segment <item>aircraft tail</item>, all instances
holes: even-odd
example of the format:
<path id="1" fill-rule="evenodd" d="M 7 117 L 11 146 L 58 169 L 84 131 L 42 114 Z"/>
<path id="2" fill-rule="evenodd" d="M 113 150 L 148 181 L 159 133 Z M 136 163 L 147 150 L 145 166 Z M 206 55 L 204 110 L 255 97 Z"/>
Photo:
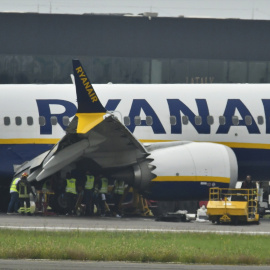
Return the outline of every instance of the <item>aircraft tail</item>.
<path id="1" fill-rule="evenodd" d="M 101 103 L 88 77 L 79 60 L 73 60 L 73 69 L 75 80 L 77 99 L 78 107 L 76 115 L 78 118 L 77 133 L 86 133 L 99 123 L 103 121 L 103 117 L 107 112 Z"/>
<path id="2" fill-rule="evenodd" d="M 77 113 L 102 113 L 106 112 L 106 110 L 103 106 L 99 100 L 99 99 L 88 77 L 79 60 L 73 60 L 73 69 L 75 80 L 77 96 L 78 108 Z"/>

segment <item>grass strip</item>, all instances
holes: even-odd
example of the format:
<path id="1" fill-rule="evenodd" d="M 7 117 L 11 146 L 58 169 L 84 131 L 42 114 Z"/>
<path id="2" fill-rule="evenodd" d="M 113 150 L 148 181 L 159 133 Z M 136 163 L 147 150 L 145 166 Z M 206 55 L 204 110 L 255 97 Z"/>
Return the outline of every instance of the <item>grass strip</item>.
<path id="1" fill-rule="evenodd" d="M 28 231 L 0 229 L 0 259 L 39 259 L 62 260 L 83 260 L 106 261 L 158 262 L 190 263 L 199 264 L 224 264 L 237 265 L 241 264 L 246 265 L 270 265 L 269 247 L 270 245 L 270 236 L 230 235 L 207 234 L 193 233 L 164 233 L 142 232 L 82 232 L 78 231 L 66 232 Z"/>

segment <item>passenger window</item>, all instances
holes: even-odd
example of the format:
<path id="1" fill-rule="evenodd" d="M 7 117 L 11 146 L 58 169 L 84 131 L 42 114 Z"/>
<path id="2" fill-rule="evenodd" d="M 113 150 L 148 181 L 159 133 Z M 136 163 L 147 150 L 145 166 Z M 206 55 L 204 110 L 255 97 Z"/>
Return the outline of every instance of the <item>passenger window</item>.
<path id="1" fill-rule="evenodd" d="M 33 118 L 31 117 L 27 117 L 27 125 L 31 126 L 32 124 L 33 126 Z"/>
<path id="2" fill-rule="evenodd" d="M 22 120 L 21 117 L 17 116 L 16 118 L 15 116 L 15 121 L 16 125 L 20 126 L 22 124 Z"/>
<path id="3" fill-rule="evenodd" d="M 239 121 L 238 116 L 232 116 L 232 121 L 233 125 L 239 125 Z"/>
<path id="4" fill-rule="evenodd" d="M 142 125 L 141 124 L 141 117 L 139 116 L 135 116 L 134 121 L 136 126 Z"/>
<path id="5" fill-rule="evenodd" d="M 56 116 L 52 116 L 50 119 L 50 121 L 52 125 L 56 125 L 57 123 L 57 117 Z"/>
<path id="6" fill-rule="evenodd" d="M 69 119 L 69 117 L 68 116 L 64 116 L 62 119 L 62 121 L 64 126 L 68 126 L 70 122 Z"/>
<path id="7" fill-rule="evenodd" d="M 189 121 L 189 120 L 188 116 L 184 115 L 183 117 L 182 115 L 182 121 L 184 125 L 187 125 Z"/>
<path id="8" fill-rule="evenodd" d="M 172 126 L 176 125 L 176 121 L 177 123 L 176 118 L 175 116 L 170 116 L 170 125 L 174 125 Z"/>
<path id="9" fill-rule="evenodd" d="M 250 115 L 246 115 L 248 116 L 245 116 L 245 124 L 247 125 L 251 125 L 252 123 L 252 117 Z"/>
<path id="10" fill-rule="evenodd" d="M 152 116 L 146 116 L 146 123 L 148 126 L 152 126 L 153 125 L 153 121 Z"/>
<path id="11" fill-rule="evenodd" d="M 10 117 L 4 117 L 4 125 L 8 126 L 9 124 L 10 126 L 11 120 L 10 122 Z"/>
<path id="12" fill-rule="evenodd" d="M 207 124 L 209 125 L 213 125 L 214 121 L 214 117 L 212 116 L 207 116 Z"/>
<path id="13" fill-rule="evenodd" d="M 130 121 L 130 117 L 129 116 L 125 116 L 124 119 L 124 124 L 125 126 L 129 126 L 131 124 Z"/>
<path id="14" fill-rule="evenodd" d="M 263 125 L 264 124 L 264 120 L 263 116 L 259 116 L 257 117 L 258 123 L 259 125 Z"/>
<path id="15" fill-rule="evenodd" d="M 226 124 L 226 120 L 225 116 L 219 116 L 219 124 L 221 125 L 225 125 Z"/>
<path id="16" fill-rule="evenodd" d="M 201 125 L 202 123 L 202 117 L 200 116 L 195 116 L 195 125 Z"/>
<path id="17" fill-rule="evenodd" d="M 44 116 L 40 116 L 39 119 L 39 125 L 41 126 L 45 126 L 46 122 L 46 120 Z"/>

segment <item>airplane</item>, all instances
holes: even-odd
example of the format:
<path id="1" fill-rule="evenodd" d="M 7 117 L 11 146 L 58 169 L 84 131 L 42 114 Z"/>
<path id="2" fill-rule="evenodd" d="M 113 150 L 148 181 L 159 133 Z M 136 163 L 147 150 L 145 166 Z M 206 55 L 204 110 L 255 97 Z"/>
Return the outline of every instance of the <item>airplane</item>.
<path id="1" fill-rule="evenodd" d="M 2 113 L 0 147 L 0 176 L 4 178 L 20 176 L 24 171 L 29 173 L 28 179 L 34 187 L 50 177 L 63 181 L 66 171 L 81 171 L 92 170 L 96 172 L 103 172 L 114 178 L 122 179 L 137 190 L 147 198 L 155 200 L 194 200 L 208 199 L 209 187 L 234 187 L 238 179 L 243 179 L 246 174 L 252 174 L 262 180 L 269 180 L 270 145 L 268 141 L 270 130 L 270 96 L 267 85 L 233 85 L 229 84 L 185 85 L 181 84 L 151 85 L 92 85 L 79 60 L 73 60 L 73 69 L 75 78 L 76 92 L 73 85 L 0 85 L 2 96 L 0 103 Z"/>

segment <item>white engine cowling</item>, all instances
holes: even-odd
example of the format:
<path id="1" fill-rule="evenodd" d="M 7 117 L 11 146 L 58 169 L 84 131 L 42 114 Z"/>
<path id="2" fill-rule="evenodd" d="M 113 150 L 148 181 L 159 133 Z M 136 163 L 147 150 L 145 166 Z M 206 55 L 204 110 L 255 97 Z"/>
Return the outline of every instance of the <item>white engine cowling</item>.
<path id="1" fill-rule="evenodd" d="M 150 154 L 148 158 L 129 168 L 116 172 L 113 176 L 124 181 L 139 190 L 146 198 L 154 200 L 164 201 L 173 200 L 207 200 L 209 197 L 209 187 L 234 188 L 238 177 L 238 167 L 236 157 L 233 151 L 228 147 L 220 144 L 199 142 L 170 142 L 168 143 L 157 143 L 145 147 Z"/>
<path id="2" fill-rule="evenodd" d="M 153 144 L 147 148 L 151 154 L 148 163 L 144 162 L 140 169 L 140 173 L 138 173 L 138 167 L 134 168 L 135 173 L 134 182 L 134 186 L 138 188 L 144 193 L 146 197 L 157 200 L 180 200 L 203 199 L 208 199 L 209 187 L 229 187 L 234 188 L 238 177 L 238 167 L 236 158 L 234 153 L 229 147 L 222 145 L 213 143 L 181 142 L 174 142 L 172 143 L 167 143 Z"/>

